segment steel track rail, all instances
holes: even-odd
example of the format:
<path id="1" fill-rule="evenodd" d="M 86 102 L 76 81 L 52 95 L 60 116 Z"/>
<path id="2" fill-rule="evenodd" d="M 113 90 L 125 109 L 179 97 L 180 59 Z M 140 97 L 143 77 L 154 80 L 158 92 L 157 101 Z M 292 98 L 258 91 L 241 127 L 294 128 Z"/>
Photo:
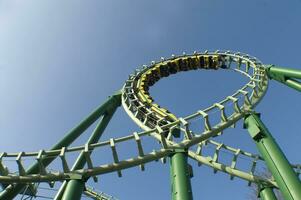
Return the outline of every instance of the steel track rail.
<path id="1" fill-rule="evenodd" d="M 71 180 L 69 179 L 88 177 L 119 171 L 132 167 L 138 166 L 150 162 L 155 161 L 168 156 L 173 152 L 173 149 L 167 149 L 151 152 L 143 156 L 139 156 L 135 158 L 131 158 L 126 160 L 120 161 L 117 163 L 110 163 L 103 165 L 91 168 L 80 170 L 71 171 L 67 173 L 63 172 L 51 172 L 44 175 L 38 174 L 25 175 L 21 176 L 14 174 L 9 174 L 5 176 L 0 176 L 0 182 L 5 183 L 21 183 L 44 182 Z M 256 160 L 262 160 L 262 158 L 258 155 L 247 152 L 246 151 L 231 147 L 221 143 L 212 140 L 208 140 L 198 144 L 200 148 L 207 144 L 211 144 L 215 146 L 215 154 L 218 154 L 217 148 L 219 152 L 222 149 L 228 150 L 228 151 L 233 153 L 233 158 L 236 162 L 238 156 L 242 155 Z M 236 165 L 226 166 L 234 170 L 223 171 L 225 172 L 232 176 L 242 178 L 246 180 L 246 175 L 240 175 L 244 173 L 251 174 L 255 172 L 244 172 L 238 169 L 234 169 Z M 190 151 L 189 155 L 193 155 L 193 159 L 198 159 L 202 163 L 208 165 L 208 157 L 201 156 L 201 151 L 199 148 L 196 152 Z M 253 176 L 249 176 L 248 181 L 253 182 L 262 179 L 254 178 Z M 295 171 L 300 173 L 300 165 L 292 165 L 297 170 Z M 153 137 L 160 138 L 160 134 L 154 133 Z M 222 171 L 221 168 L 219 168 L 214 165 L 216 170 Z M 167 143 L 173 143 L 175 142 L 169 141 Z M 214 159 L 218 161 L 218 157 Z"/>
<path id="2" fill-rule="evenodd" d="M 172 56 L 169 60 L 163 58 L 159 61 L 154 61 L 149 65 L 145 65 L 131 74 L 122 89 L 121 102 L 126 112 L 144 131 L 117 138 L 112 138 L 106 141 L 74 147 L 67 147 L 51 150 L 42 150 L 34 152 L 26 152 L 10 153 L 4 152 L 0 154 L 0 184 L 29 184 L 47 181 L 50 185 L 54 182 L 77 179 L 83 180 L 103 174 L 117 172 L 118 176 L 122 176 L 122 170 L 138 166 L 143 170 L 146 163 L 163 159 L 171 155 L 178 149 L 188 149 L 188 156 L 199 163 L 213 168 L 215 173 L 219 171 L 229 174 L 231 180 L 235 177 L 245 180 L 250 183 L 261 184 L 278 188 L 277 184 L 271 179 L 265 178 L 255 173 L 257 162 L 263 162 L 263 158 L 259 155 L 250 153 L 240 149 L 228 146 L 210 139 L 212 137 L 220 135 L 225 129 L 235 125 L 238 121 L 250 113 L 261 100 L 267 91 L 268 83 L 268 77 L 265 66 L 256 58 L 239 52 L 221 51 L 207 51 L 199 53 L 195 52 L 189 55 Z M 244 76 L 248 79 L 247 83 L 232 94 L 206 108 L 197 111 L 185 117 L 177 117 L 171 112 L 155 103 L 149 93 L 149 88 L 162 78 L 184 71 L 200 69 L 213 70 L 231 70 Z M 108 147 L 112 150 L 113 162 L 94 167 L 90 154 L 94 149 Z M 117 149 L 117 144 L 134 140 L 137 147 L 137 154 L 127 159 L 120 160 Z M 69 170 L 69 164 L 66 158 L 71 152 L 84 153 L 88 167 L 78 170 Z M 61 157 L 62 163 L 62 168 L 56 172 L 52 172 L 40 161 L 42 157 L 51 158 Z M 37 174 L 26 174 L 21 159 L 35 158 L 40 166 Z M 146 137 L 155 139 L 161 144 L 161 148 L 145 154 L 141 140 Z M 237 164 L 239 157 L 245 157 L 251 160 L 250 171 L 238 169 Z M 226 151 L 232 155 L 231 166 L 220 162 L 220 151 Z M 15 158 L 18 168 L 18 173 L 13 173 L 5 165 L 5 160 Z M 202 121 L 204 129 L 191 130 L 191 124 L 196 120 Z M 203 155 L 203 150 L 209 143 L 214 149 L 213 155 Z M 98 194 L 88 188 L 85 192 L 97 200 Z M 291 165 L 299 176 L 301 169 L 301 165 Z M 212 123 L 215 112 L 219 113 L 220 121 Z M 196 151 L 191 150 L 194 145 L 198 147 Z M 176 136 L 181 139 L 175 140 Z"/>
<path id="3" fill-rule="evenodd" d="M 151 100 L 148 102 L 144 99 L 142 94 L 146 93 L 142 86 L 140 86 L 142 81 L 144 84 L 144 88 L 150 88 L 145 80 L 146 75 L 149 75 L 150 79 L 152 78 L 151 73 L 157 72 L 158 68 L 162 68 L 171 63 L 175 65 L 180 65 L 178 60 L 184 60 L 202 58 L 214 57 L 223 58 L 213 67 L 208 64 L 202 67 L 198 66 L 198 69 L 217 69 L 221 68 L 232 69 L 246 76 L 250 81 L 231 96 L 227 97 L 222 101 L 218 102 L 207 108 L 202 110 L 207 116 L 210 111 L 217 109 L 223 109 L 224 104 L 231 101 L 235 104 L 237 103 L 237 98 L 243 97 L 246 100 L 243 105 L 240 105 L 240 108 L 246 108 L 242 111 L 245 113 L 250 109 L 254 108 L 264 95 L 266 91 L 268 83 L 268 79 L 263 66 L 259 60 L 246 54 L 238 53 L 234 53 L 227 51 L 220 51 L 210 52 L 206 51 L 203 53 L 195 53 L 191 55 L 187 55 L 175 56 L 168 60 L 163 59 L 157 62 L 153 61 L 151 65 L 142 67 L 141 69 L 137 69 L 129 78 L 123 88 L 122 100 L 122 104 L 129 116 L 142 128 L 146 130 L 152 129 L 156 126 L 162 126 L 162 122 L 169 124 L 178 119 L 170 120 L 167 116 L 171 114 L 165 109 L 161 109 L 159 114 L 158 110 L 152 109 L 155 107 L 160 107 Z M 190 115 L 185 119 L 193 118 L 195 114 Z M 148 95 L 146 95 L 145 99 L 153 99 Z M 153 81 L 147 81 L 154 85 Z M 188 70 L 196 69 L 191 67 Z M 247 89 L 251 89 L 251 92 L 248 92 Z M 165 111 L 165 116 L 161 114 Z M 243 65 L 245 69 L 242 71 Z M 181 71 L 182 70 L 178 70 L 177 73 Z M 232 65 L 236 62 L 235 66 Z M 160 78 L 164 77 L 163 74 Z"/>

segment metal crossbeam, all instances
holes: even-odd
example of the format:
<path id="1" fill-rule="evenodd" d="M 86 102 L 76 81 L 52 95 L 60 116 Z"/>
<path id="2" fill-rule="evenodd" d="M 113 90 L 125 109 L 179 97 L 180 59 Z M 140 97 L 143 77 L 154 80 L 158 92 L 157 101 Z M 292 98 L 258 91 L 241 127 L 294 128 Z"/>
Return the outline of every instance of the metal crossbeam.
<path id="1" fill-rule="evenodd" d="M 93 198 L 104 199 L 85 187 L 85 181 L 92 177 L 96 183 L 98 175 L 113 172 L 117 172 L 120 178 L 122 170 L 132 167 L 139 167 L 143 172 L 146 163 L 160 160 L 165 164 L 166 158 L 170 157 L 172 186 L 172 200 L 192 200 L 192 193 L 189 179 L 193 176 L 191 165 L 187 164 L 187 156 L 197 161 L 199 165 L 203 164 L 213 168 L 215 174 L 219 171 L 229 174 L 231 180 L 236 177 L 246 180 L 249 186 L 254 183 L 260 186 L 260 195 L 262 199 L 273 199 L 272 187 L 279 188 L 287 199 L 294 200 L 301 198 L 297 191 L 301 190 L 299 176 L 301 169 L 301 165 L 291 165 L 284 157 L 264 125 L 251 111 L 260 101 L 266 92 L 269 78 L 279 81 L 301 92 L 301 83 L 296 79 L 301 79 L 301 71 L 289 69 L 270 67 L 266 68 L 259 60 L 246 54 L 227 51 L 206 51 L 202 53 L 195 52 L 190 55 L 185 53 L 168 59 L 161 57 L 160 61 L 152 61 L 150 65 L 146 65 L 136 70 L 130 75 L 121 92 L 115 94 L 71 131 L 60 141 L 49 150 L 41 150 L 37 152 L 0 153 L 0 181 L 5 189 L 0 194 L 0 199 L 11 199 L 19 194 L 28 195 L 32 198 L 36 193 L 34 182 L 48 182 L 51 188 L 58 181 L 64 181 L 54 200 L 79 200 L 83 191 L 95 197 Z M 199 69 L 214 70 L 221 69 L 230 69 L 247 77 L 249 81 L 241 88 L 221 101 L 188 116 L 179 118 L 166 109 L 156 104 L 149 93 L 149 88 L 160 79 L 179 72 Z M 235 127 L 236 122 L 246 116 L 245 124 L 263 156 L 253 154 L 209 139 L 219 135 L 228 127 Z M 144 131 L 139 133 L 135 132 L 130 135 L 99 142 L 100 138 L 116 109 L 121 103 L 129 115 Z M 97 147 L 111 148 L 113 162 L 98 166 L 93 164 L 91 154 Z M 135 142 L 137 148 L 134 156 L 121 161 L 117 149 L 118 144 L 127 141 Z M 83 146 L 69 147 L 71 143 L 93 124 L 100 119 L 89 139 Z M 141 139 L 146 136 L 150 136 L 162 145 L 158 149 L 148 153 L 144 152 Z M 259 161 L 266 162 L 276 181 L 256 175 L 255 171 Z M 2 163 L 4 158 L 15 158 L 18 168 L 17 176 Z M 250 170 L 241 170 L 237 162 L 241 162 L 239 158 L 244 156 L 251 160 Z M 205 121 L 203 125 L 204 129 L 197 132 L 190 130 L 192 121 L 201 119 Z M 46 167 L 58 157 L 61 159 L 62 166 L 60 170 L 55 172 Z M 68 159 L 68 152 L 77 152 L 79 156 L 70 169 Z M 27 157 L 32 157 L 35 161 L 27 171 L 21 161 Z M 231 164 L 227 165 L 222 163 L 223 151 L 231 154 Z M 209 145 L 214 148 L 213 155 L 204 156 L 204 148 Z M 212 115 L 216 110 L 220 111 L 220 120 L 213 125 Z M 196 152 L 191 151 L 193 145 L 197 145 Z M 232 108 L 227 107 L 232 102 Z M 243 97 L 243 102 L 238 101 Z"/>

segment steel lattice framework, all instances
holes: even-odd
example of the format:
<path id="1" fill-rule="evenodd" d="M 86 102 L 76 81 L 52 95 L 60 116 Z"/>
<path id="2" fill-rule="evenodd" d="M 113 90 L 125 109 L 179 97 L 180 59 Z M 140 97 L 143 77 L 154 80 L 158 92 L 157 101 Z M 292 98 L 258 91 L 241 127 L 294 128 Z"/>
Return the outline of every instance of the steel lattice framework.
<path id="1" fill-rule="evenodd" d="M 93 190 L 85 184 L 91 176 L 96 183 L 98 176 L 106 173 L 117 172 L 118 176 L 122 177 L 122 170 L 138 166 L 143 170 L 146 163 L 161 159 L 165 162 L 169 156 L 171 170 L 172 200 L 192 200 L 192 193 L 190 181 L 192 173 L 192 167 L 187 163 L 188 157 L 202 165 L 206 165 L 214 169 L 215 173 L 219 171 L 229 174 L 231 179 L 236 177 L 257 185 L 259 189 L 259 198 L 264 199 L 276 199 L 273 190 L 279 189 L 286 200 L 301 200 L 301 184 L 299 178 L 301 165 L 294 165 L 290 164 L 268 130 L 260 119 L 260 115 L 254 111 L 255 106 L 260 102 L 267 90 L 269 79 L 274 79 L 301 92 L 301 83 L 296 79 L 301 79 L 301 71 L 265 65 L 256 58 L 244 53 L 225 51 L 206 51 L 201 53 L 195 52 L 189 56 L 185 54 L 167 59 L 162 58 L 158 61 L 141 67 L 131 74 L 121 90 L 113 95 L 73 129 L 60 141 L 49 150 L 43 150 L 31 152 L 7 153 L 3 151 L 0 155 L 0 182 L 4 188 L 0 195 L 0 199 L 13 199 L 19 194 L 32 198 L 37 197 L 38 183 L 47 182 L 51 186 L 58 181 L 63 182 L 54 199 L 74 200 L 80 199 L 83 193 L 94 199 L 116 199 L 113 197 Z M 219 102 L 214 102 L 210 107 L 203 109 L 184 117 L 177 117 L 169 111 L 155 103 L 149 93 L 149 88 L 162 78 L 184 71 L 203 70 L 231 70 L 246 76 L 248 81 L 243 87 Z M 252 153 L 214 141 L 212 138 L 221 135 L 226 128 L 233 127 L 242 118 L 245 126 L 258 148 L 260 155 Z M 140 132 L 135 132 L 123 137 L 115 138 L 100 142 L 99 140 L 118 107 L 122 105 L 127 113 L 144 131 Z M 109 148 L 112 153 L 113 162 L 95 166 L 91 153 L 96 149 Z M 136 145 L 137 152 L 128 159 L 120 159 L 120 153 L 118 153 L 118 145 L 131 141 Z M 84 145 L 69 147 L 74 141 L 97 120 L 97 124 L 89 139 Z M 146 153 L 143 141 L 147 138 L 159 142 L 161 147 L 153 151 Z M 259 163 L 265 163 L 272 175 L 271 179 L 257 174 L 255 170 Z M 248 170 L 240 169 L 237 164 L 239 158 L 248 158 L 251 162 Z M 18 168 L 17 173 L 5 166 L 5 160 L 15 158 Z M 221 151 L 231 154 L 231 164 L 227 165 L 220 161 Z M 55 170 L 50 170 L 49 165 L 59 158 L 62 166 Z M 31 157 L 34 161 L 28 169 L 24 168 L 23 160 Z M 71 164 L 67 156 L 75 151 L 79 157 Z M 200 128 L 196 130 L 191 130 L 191 123 L 196 120 L 200 121 Z M 211 155 L 205 155 L 203 150 L 209 146 L 213 147 L 215 152 Z M 212 122 L 212 114 L 219 112 L 219 122 Z"/>

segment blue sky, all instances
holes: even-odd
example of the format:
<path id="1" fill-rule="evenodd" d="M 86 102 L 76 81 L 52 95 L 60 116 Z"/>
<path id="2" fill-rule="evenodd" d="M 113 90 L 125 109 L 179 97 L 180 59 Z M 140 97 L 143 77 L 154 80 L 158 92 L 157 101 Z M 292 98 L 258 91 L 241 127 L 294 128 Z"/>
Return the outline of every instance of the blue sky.
<path id="1" fill-rule="evenodd" d="M 69 130 L 114 92 L 121 88 L 130 73 L 137 67 L 159 58 L 187 52 L 221 49 L 227 49 L 248 53 L 258 58 L 264 63 L 301 69 L 300 53 L 301 43 L 301 12 L 301 0 L 283 1 L 261 0 L 247 1 L 224 1 L 218 0 L 208 1 L 130 1 L 126 0 L 114 1 L 54 1 L 15 1 L 0 1 L 0 151 L 12 152 L 25 151 L 33 151 L 49 148 Z M 185 115 L 221 99 L 239 87 L 245 81 L 239 75 L 225 72 L 209 72 L 200 71 L 185 73 L 170 77 L 159 82 L 151 89 L 151 93 L 157 101 L 179 115 Z M 292 163 L 301 163 L 299 152 L 300 146 L 300 93 L 272 81 L 268 92 L 256 110 L 262 113 L 262 118 Z M 94 186 L 121 199 L 170 199 L 169 166 L 158 163 L 146 164 L 146 172 L 140 172 L 137 168 L 125 171 L 123 178 L 118 178 L 115 173 L 102 176 L 100 182 Z M 250 191 L 245 182 L 237 180 L 230 181 L 227 175 L 219 173 L 215 175 L 206 167 L 194 168 L 195 176 L 192 180 L 194 199 L 246 199 Z M 104 135 L 105 138 L 129 134 L 139 129 L 120 108 Z M 227 132 L 220 141 L 255 152 L 256 150 L 246 131 L 239 125 L 237 129 Z M 88 135 L 81 137 L 77 144 L 83 144 Z M 101 160 L 101 152 L 94 157 Z"/>

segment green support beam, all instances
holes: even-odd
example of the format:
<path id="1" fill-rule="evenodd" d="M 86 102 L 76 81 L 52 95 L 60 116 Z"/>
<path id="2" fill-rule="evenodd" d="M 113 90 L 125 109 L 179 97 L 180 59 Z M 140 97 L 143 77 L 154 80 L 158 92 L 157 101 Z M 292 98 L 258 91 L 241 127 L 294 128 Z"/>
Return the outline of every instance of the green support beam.
<path id="1" fill-rule="evenodd" d="M 301 81 L 301 70 L 291 69 L 287 68 L 275 67 L 272 65 L 266 68 L 266 70 L 267 74 L 269 78 L 275 80 L 284 84 L 292 88 L 301 92 L 301 82 L 295 79 L 300 79 Z"/>
<path id="2" fill-rule="evenodd" d="M 273 191 L 273 188 L 269 187 L 261 187 L 263 188 L 259 188 L 259 192 L 258 197 L 262 200 L 277 200 L 277 199 Z"/>
<path id="3" fill-rule="evenodd" d="M 244 127 L 247 128 L 251 136 L 255 142 L 260 153 L 264 159 L 269 170 L 272 174 L 283 196 L 287 200 L 301 200 L 301 182 L 282 151 L 274 139 L 271 134 L 260 119 L 259 114 L 255 113 L 250 113 L 245 119 L 244 123 Z"/>
<path id="4" fill-rule="evenodd" d="M 114 107 L 110 107 L 110 109 L 106 111 L 105 115 L 103 117 L 96 127 L 86 144 L 92 144 L 98 142 L 99 139 L 102 135 L 105 129 L 109 123 L 116 110 L 118 107 L 117 103 Z M 68 191 L 72 191 L 75 189 L 68 189 L 69 187 L 73 187 L 78 186 L 80 190 L 80 188 L 81 188 L 79 180 L 71 180 L 68 182 L 64 181 L 54 200 L 58 200 L 62 199 L 66 200 L 70 198 L 69 197 Z M 86 163 L 86 159 L 84 153 L 85 152 L 81 152 L 71 169 L 71 171 L 75 170 L 82 169 Z M 72 182 L 78 182 L 77 184 L 73 184 Z M 83 180 L 82 184 L 84 184 Z"/>
<path id="5" fill-rule="evenodd" d="M 56 144 L 50 149 L 53 150 L 60 149 L 63 147 L 67 147 L 73 142 L 87 129 L 101 116 L 111 107 L 115 107 L 116 105 L 120 105 L 121 101 L 121 95 L 120 91 L 109 98 L 105 103 L 100 106 L 78 125 L 69 132 Z M 23 191 L 26 186 L 25 184 L 13 184 L 15 185 L 9 184 L 0 194 L 0 200 L 9 200 L 14 198 L 22 191 Z M 26 174 L 32 174 L 39 173 L 39 165 L 36 161 L 26 172 Z M 50 158 L 45 156 L 42 160 L 43 163 L 45 167 L 49 165 L 56 157 L 52 157 Z"/>
<path id="6" fill-rule="evenodd" d="M 192 194 L 191 184 L 190 180 L 190 176 L 187 159 L 187 151 L 181 150 L 175 150 L 175 153 L 170 156 L 170 162 L 171 174 L 170 172 L 171 178 L 172 200 L 191 200 L 193 199 Z"/>
<path id="7" fill-rule="evenodd" d="M 68 182 L 68 186 L 66 188 L 63 196 L 62 199 L 67 200 L 80 200 L 85 187 L 85 181 L 83 180 L 72 180 Z"/>

